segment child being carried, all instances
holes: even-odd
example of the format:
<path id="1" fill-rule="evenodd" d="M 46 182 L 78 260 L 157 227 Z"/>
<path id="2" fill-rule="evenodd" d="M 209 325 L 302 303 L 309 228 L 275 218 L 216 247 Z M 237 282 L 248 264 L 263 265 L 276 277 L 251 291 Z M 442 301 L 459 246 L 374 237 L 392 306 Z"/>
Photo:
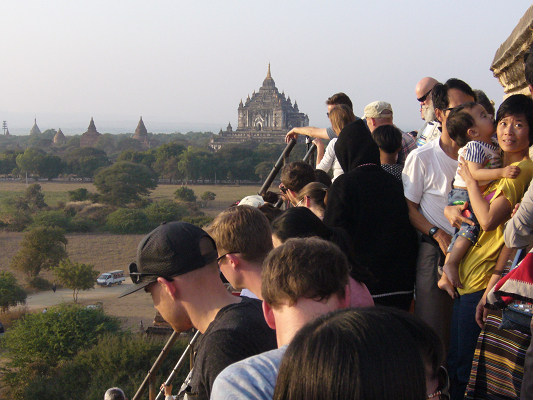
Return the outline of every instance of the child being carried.
<path id="1" fill-rule="evenodd" d="M 472 176 L 477 181 L 482 193 L 492 181 L 502 178 L 516 178 L 520 172 L 520 168 L 516 166 L 509 166 L 502 168 L 501 152 L 496 141 L 493 142 L 495 128 L 493 116 L 487 113 L 483 106 L 475 102 L 469 102 L 456 107 L 450 111 L 446 124 L 449 135 L 461 148 L 459 152 L 460 168 L 461 162 L 465 162 L 468 166 Z M 471 245 L 476 243 L 481 228 L 469 204 L 463 215 L 473 221 L 476 225 L 470 225 L 466 223 L 462 223 L 461 227 L 454 235 L 448 249 L 445 263 L 443 267 L 444 273 L 438 283 L 439 288 L 447 291 L 452 298 L 456 297 L 455 287 L 463 288 L 459 278 L 459 264 Z M 454 179 L 453 187 L 448 196 L 448 205 L 456 205 L 470 202 L 465 182 L 457 171 Z"/>

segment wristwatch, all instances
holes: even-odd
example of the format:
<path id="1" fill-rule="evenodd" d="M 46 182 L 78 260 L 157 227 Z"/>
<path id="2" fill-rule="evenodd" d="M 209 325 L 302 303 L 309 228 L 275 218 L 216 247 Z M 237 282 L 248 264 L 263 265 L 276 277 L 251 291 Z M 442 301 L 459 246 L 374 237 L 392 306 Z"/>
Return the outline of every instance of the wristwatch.
<path id="1" fill-rule="evenodd" d="M 432 239 L 434 235 L 439 229 L 439 228 L 435 226 L 433 226 L 429 231 L 429 235 Z"/>

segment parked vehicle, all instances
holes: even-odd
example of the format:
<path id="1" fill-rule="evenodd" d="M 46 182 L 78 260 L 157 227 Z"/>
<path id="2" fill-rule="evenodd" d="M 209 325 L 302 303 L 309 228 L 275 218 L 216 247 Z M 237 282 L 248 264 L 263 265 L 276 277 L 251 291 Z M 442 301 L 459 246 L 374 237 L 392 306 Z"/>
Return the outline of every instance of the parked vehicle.
<path id="1" fill-rule="evenodd" d="M 124 271 L 122 270 L 116 270 L 110 272 L 104 273 L 97 278 L 97 284 L 101 286 L 110 286 L 113 284 L 120 284 L 125 280 Z"/>

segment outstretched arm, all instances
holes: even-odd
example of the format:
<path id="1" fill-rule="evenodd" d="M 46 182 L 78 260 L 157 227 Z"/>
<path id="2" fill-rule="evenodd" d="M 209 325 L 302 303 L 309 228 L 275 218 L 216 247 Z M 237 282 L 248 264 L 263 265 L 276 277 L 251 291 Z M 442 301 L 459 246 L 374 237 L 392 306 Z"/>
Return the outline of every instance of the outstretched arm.
<path id="1" fill-rule="evenodd" d="M 326 128 L 319 128 L 307 126 L 308 127 L 297 127 L 290 130 L 286 135 L 285 142 L 289 143 L 291 139 L 297 139 L 299 135 L 304 135 L 315 138 L 329 139 Z"/>

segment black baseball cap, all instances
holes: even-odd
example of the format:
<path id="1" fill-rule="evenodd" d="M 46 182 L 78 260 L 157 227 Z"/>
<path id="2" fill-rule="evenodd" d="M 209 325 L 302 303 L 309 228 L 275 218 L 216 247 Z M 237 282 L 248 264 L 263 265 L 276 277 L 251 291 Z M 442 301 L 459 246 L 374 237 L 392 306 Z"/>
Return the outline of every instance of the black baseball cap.
<path id="1" fill-rule="evenodd" d="M 137 248 L 137 262 L 129 264 L 129 274 L 134 285 L 119 296 L 119 298 L 142 289 L 151 283 L 156 281 L 159 276 L 171 281 L 172 278 L 201 268 L 217 259 L 218 255 L 215 242 L 204 230 L 192 224 L 183 222 L 164 223 L 144 237 Z M 214 250 L 202 256 L 199 245 L 200 240 L 206 236 L 212 241 Z"/>

